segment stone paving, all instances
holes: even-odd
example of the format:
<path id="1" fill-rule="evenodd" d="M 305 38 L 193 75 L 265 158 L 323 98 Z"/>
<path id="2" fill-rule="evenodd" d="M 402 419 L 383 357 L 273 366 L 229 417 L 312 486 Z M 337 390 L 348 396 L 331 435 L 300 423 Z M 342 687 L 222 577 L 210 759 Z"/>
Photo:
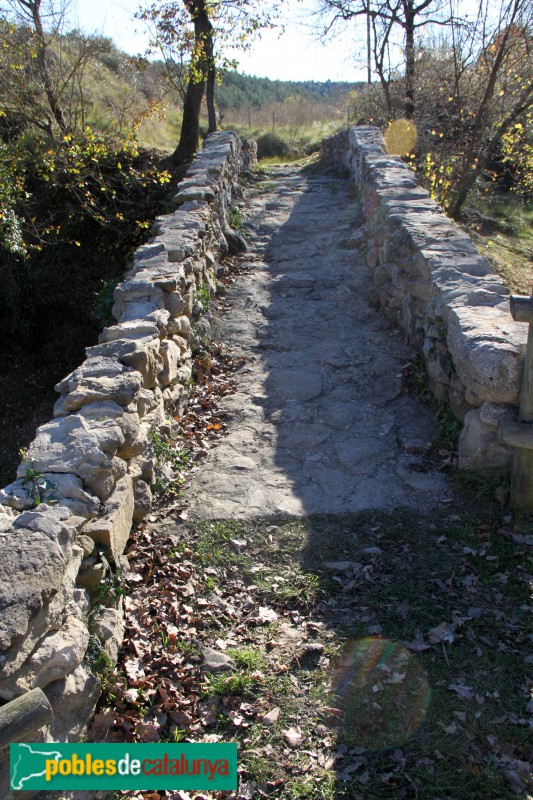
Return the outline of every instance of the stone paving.
<path id="1" fill-rule="evenodd" d="M 296 515 L 353 512 L 369 508 L 384 509 L 403 505 L 430 507 L 447 495 L 445 476 L 429 470 L 424 456 L 434 438 L 434 419 L 425 408 L 402 392 L 402 370 L 412 354 L 399 335 L 371 305 L 371 278 L 366 263 L 362 228 L 357 226 L 358 206 L 349 183 L 296 166 L 275 167 L 268 179 L 251 192 L 246 209 L 246 233 L 250 271 L 239 277 L 227 296 L 232 308 L 218 320 L 215 335 L 226 342 L 245 362 L 237 374 L 237 393 L 224 399 L 222 409 L 229 430 L 206 459 L 185 494 L 192 516 L 250 518 L 281 513 Z"/>

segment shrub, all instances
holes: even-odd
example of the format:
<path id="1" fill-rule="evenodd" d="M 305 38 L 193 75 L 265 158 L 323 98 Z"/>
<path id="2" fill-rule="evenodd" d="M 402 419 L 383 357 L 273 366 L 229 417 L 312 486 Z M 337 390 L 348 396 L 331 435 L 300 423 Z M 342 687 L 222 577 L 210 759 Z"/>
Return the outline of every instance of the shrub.
<path id="1" fill-rule="evenodd" d="M 294 148 L 276 132 L 274 131 L 262 134 L 257 140 L 258 150 L 258 159 L 273 157 L 278 157 L 283 158 L 293 155 Z"/>

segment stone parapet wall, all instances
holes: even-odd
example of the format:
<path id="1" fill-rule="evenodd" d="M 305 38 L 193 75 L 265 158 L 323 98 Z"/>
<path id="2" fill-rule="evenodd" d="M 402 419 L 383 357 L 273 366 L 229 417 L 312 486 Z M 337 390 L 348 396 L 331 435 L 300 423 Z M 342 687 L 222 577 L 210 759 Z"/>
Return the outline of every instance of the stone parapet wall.
<path id="1" fill-rule="evenodd" d="M 324 160 L 346 170 L 361 192 L 367 230 L 368 264 L 372 271 L 377 298 L 385 313 L 403 329 L 409 341 L 417 346 L 424 355 L 432 390 L 436 397 L 447 401 L 457 418 L 464 422 L 459 444 L 459 464 L 460 468 L 481 469 L 510 465 L 512 449 L 499 443 L 497 433 L 498 420 L 516 420 L 528 327 L 513 322 L 509 309 L 508 289 L 467 235 L 454 224 L 416 181 L 414 174 L 397 156 L 387 155 L 383 138 L 379 130 L 373 127 L 352 127 L 322 142 L 321 156 Z"/>
<path id="2" fill-rule="evenodd" d="M 131 268 L 114 292 L 114 324 L 103 331 L 97 345 L 86 349 L 86 360 L 55 387 L 60 394 L 52 421 L 40 427 L 18 470 L 17 480 L 0 493 L 0 796 L 8 799 L 7 748 L 11 729 L 16 740 L 74 741 L 88 722 L 101 689 L 95 663 L 115 663 L 122 638 L 122 611 L 120 601 L 111 602 L 102 590 L 110 579 L 109 564 L 119 571 L 132 523 L 149 513 L 155 465 L 150 436 L 167 428 L 168 413 L 181 414 L 188 400 L 192 369 L 192 349 L 211 332 L 197 291 L 203 287 L 202 300 L 215 290 L 218 255 L 246 248 L 242 238 L 228 226 L 228 212 L 235 196 L 241 196 L 237 176 L 254 165 L 255 149 L 232 132 L 210 135 L 180 184 L 173 200 L 177 210 L 156 220 L 151 241 L 136 251 Z M 43 703 L 50 706 L 49 719 L 43 728 Z M 30 714 L 32 702 L 41 713 Z"/>

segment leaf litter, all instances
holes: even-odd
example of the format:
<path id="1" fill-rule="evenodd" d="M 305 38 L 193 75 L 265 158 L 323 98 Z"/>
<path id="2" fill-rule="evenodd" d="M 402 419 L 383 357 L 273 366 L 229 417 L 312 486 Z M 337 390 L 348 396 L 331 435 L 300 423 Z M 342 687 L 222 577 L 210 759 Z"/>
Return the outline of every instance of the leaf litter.
<path id="1" fill-rule="evenodd" d="M 96 741 L 239 742 L 239 792 L 191 793 L 190 798 L 280 797 L 325 798 L 501 798 L 527 797 L 533 752 L 528 736 L 532 710 L 528 704 L 528 614 L 526 557 L 521 544 L 499 532 L 498 525 L 464 517 L 451 523 L 444 513 L 429 537 L 425 519 L 409 512 L 391 515 L 363 514 L 340 518 L 278 519 L 272 533 L 272 520 L 248 524 L 227 520 L 191 523 L 161 511 L 152 522 L 138 525 L 126 554 L 134 581 L 125 602 L 126 633 L 118 667 L 106 676 L 105 693 L 89 736 Z M 464 542 L 484 541 L 484 555 L 464 551 Z M 158 789 L 161 800 L 184 795 Z M 360 552 L 362 542 L 383 552 Z M 332 571 L 328 562 L 351 560 Z M 439 793 L 443 780 L 451 786 L 449 793 Z M 149 797 L 149 793 L 122 793 L 128 797 Z M 205 651 L 213 654 L 214 664 L 206 665 Z M 216 668 L 216 655 L 229 668 Z M 233 541 L 246 541 L 246 548 L 235 547 Z"/>

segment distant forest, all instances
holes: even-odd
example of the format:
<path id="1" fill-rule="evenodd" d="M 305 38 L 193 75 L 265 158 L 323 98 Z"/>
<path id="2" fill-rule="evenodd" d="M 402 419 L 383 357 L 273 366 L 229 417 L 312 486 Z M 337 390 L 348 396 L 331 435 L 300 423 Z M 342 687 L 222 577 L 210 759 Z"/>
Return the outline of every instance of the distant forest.
<path id="1" fill-rule="evenodd" d="M 218 106 L 222 109 L 252 107 L 259 108 L 272 103 L 280 103 L 291 96 L 300 95 L 316 102 L 336 103 L 343 102 L 350 92 L 361 88 L 363 84 L 343 82 L 289 81 L 273 80 L 240 74 L 236 72 L 228 72 L 224 77 L 221 84 L 216 91 L 216 98 Z"/>

